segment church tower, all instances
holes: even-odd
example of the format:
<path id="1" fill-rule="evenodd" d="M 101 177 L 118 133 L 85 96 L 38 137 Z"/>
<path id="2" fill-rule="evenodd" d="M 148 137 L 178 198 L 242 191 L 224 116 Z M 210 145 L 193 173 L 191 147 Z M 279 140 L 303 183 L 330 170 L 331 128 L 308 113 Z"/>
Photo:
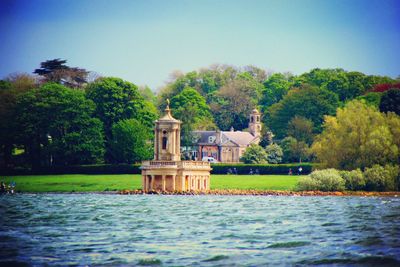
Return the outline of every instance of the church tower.
<path id="1" fill-rule="evenodd" d="M 249 121 L 249 131 L 252 135 L 256 137 L 261 135 L 261 114 L 257 109 L 253 109 L 252 113 L 250 114 Z"/>
<path id="2" fill-rule="evenodd" d="M 169 107 L 169 100 L 167 100 L 167 106 L 165 110 L 166 114 L 161 118 L 155 122 L 155 131 L 154 160 L 181 161 L 180 150 L 180 129 L 181 121 L 177 120 L 172 117 L 170 108 Z"/>

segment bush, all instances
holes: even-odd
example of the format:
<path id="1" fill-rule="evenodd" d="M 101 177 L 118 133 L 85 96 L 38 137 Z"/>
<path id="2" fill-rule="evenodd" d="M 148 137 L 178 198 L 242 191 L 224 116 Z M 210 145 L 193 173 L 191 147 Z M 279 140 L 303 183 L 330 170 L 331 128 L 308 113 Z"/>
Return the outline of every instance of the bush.
<path id="1" fill-rule="evenodd" d="M 383 167 L 379 165 L 374 165 L 370 168 L 366 168 L 364 172 L 364 177 L 366 184 L 366 190 L 371 191 L 393 191 L 397 190 L 399 171 L 399 166 L 387 165 Z"/>
<path id="2" fill-rule="evenodd" d="M 307 177 L 302 177 L 299 181 L 296 187 L 296 190 L 301 191 L 311 191 L 320 190 L 320 186 L 318 181 L 314 179 L 313 179 L 309 176 L 305 176 Z"/>
<path id="3" fill-rule="evenodd" d="M 357 170 L 347 171 L 340 171 L 341 178 L 342 177 L 345 181 L 345 185 L 346 189 L 351 190 L 364 190 L 366 185 L 365 180 L 363 174 L 360 169 L 355 169 Z"/>
<path id="4" fill-rule="evenodd" d="M 299 167 L 303 168 L 301 174 L 310 174 L 314 166 L 318 166 L 317 164 L 305 163 L 300 164 L 296 163 L 290 164 L 234 164 L 236 163 L 230 164 L 218 163 L 216 164 L 211 164 L 212 169 L 211 174 L 227 174 L 228 170 L 229 169 L 233 170 L 235 167 L 239 175 L 240 174 L 249 174 L 251 169 L 254 171 L 258 169 L 260 174 L 289 174 L 289 169 L 293 169 L 292 170 L 295 175 L 298 171 Z"/>
<path id="5" fill-rule="evenodd" d="M 240 161 L 241 161 L 248 164 L 260 164 L 267 163 L 267 152 L 260 146 L 255 144 L 251 144 L 249 147 L 248 146 L 240 159 Z"/>
<path id="6" fill-rule="evenodd" d="M 299 180 L 297 187 L 298 190 L 309 190 L 332 191 L 345 191 L 345 181 L 340 175 L 339 171 L 335 169 L 325 169 L 323 170 L 316 170 L 310 174 L 309 178 L 304 178 Z"/>
<path id="7" fill-rule="evenodd" d="M 282 148 L 278 145 L 274 143 L 275 144 L 268 145 L 265 149 L 265 150 L 267 154 L 267 159 L 268 163 L 273 164 L 277 164 L 281 162 L 282 160 L 283 153 Z"/>

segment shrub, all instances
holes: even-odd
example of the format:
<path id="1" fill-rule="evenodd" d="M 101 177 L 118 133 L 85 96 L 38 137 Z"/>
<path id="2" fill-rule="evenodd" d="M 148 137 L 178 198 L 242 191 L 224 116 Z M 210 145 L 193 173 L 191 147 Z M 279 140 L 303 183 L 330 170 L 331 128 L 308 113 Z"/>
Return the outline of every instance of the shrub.
<path id="1" fill-rule="evenodd" d="M 364 190 L 366 185 L 365 180 L 363 174 L 360 169 L 355 169 L 357 170 L 347 171 L 340 171 L 341 178 L 342 177 L 345 181 L 345 185 L 346 189 L 351 190 Z"/>
<path id="2" fill-rule="evenodd" d="M 242 162 L 250 164 L 258 164 L 267 163 L 267 156 L 268 156 L 265 150 L 260 146 L 255 144 L 251 144 L 245 151 L 240 159 Z"/>
<path id="3" fill-rule="evenodd" d="M 313 179 L 309 176 L 305 176 L 307 177 L 303 177 L 299 180 L 297 185 L 296 186 L 296 190 L 301 191 L 312 191 L 319 190 L 320 186 L 317 180 Z"/>
<path id="4" fill-rule="evenodd" d="M 399 166 L 387 165 L 383 167 L 379 165 L 374 165 L 370 168 L 366 168 L 364 172 L 364 176 L 366 184 L 366 190 L 371 191 L 393 191 L 397 189 L 398 180 L 399 172 Z"/>
<path id="5" fill-rule="evenodd" d="M 341 191 L 345 190 L 345 181 L 340 175 L 339 171 L 335 169 L 326 169 L 322 170 L 318 170 L 314 171 L 309 175 L 309 179 L 301 179 L 297 185 L 298 190 L 309 190 L 332 191 Z M 304 188 L 311 188 L 309 189 L 302 189 Z"/>
<path id="6" fill-rule="evenodd" d="M 281 162 L 282 160 L 283 153 L 282 149 L 279 145 L 275 144 L 271 144 L 266 147 L 265 150 L 267 154 L 267 159 L 268 163 L 273 164 L 277 164 Z"/>

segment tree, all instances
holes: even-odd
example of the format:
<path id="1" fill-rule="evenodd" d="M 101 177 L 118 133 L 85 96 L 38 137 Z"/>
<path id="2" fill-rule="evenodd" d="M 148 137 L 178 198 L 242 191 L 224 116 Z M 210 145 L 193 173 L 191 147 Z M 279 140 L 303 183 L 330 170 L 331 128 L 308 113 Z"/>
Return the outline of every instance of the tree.
<path id="1" fill-rule="evenodd" d="M 299 141 L 302 141 L 309 145 L 312 143 L 313 139 L 313 122 L 310 120 L 300 116 L 295 116 L 289 121 L 287 135 L 293 137 Z"/>
<path id="2" fill-rule="evenodd" d="M 153 104 L 145 100 L 140 94 L 136 85 L 118 78 L 101 78 L 87 86 L 86 91 L 87 98 L 91 100 L 95 103 L 95 110 L 94 115 L 102 121 L 104 125 L 104 130 L 106 142 L 106 161 L 110 162 L 114 161 L 111 150 L 110 143 L 112 139 L 112 126 L 120 120 L 129 119 L 135 119 L 145 126 L 148 131 L 151 131 L 154 122 L 157 117 L 157 111 Z"/>
<path id="3" fill-rule="evenodd" d="M 151 140 L 152 136 L 145 126 L 138 121 L 133 119 L 129 119 L 127 120 L 122 120 L 114 124 L 112 128 L 112 141 L 111 145 L 113 157 L 117 163 L 125 163 L 129 164 L 139 162 L 143 160 L 147 160 L 152 158 L 153 152 L 153 148 Z"/>
<path id="4" fill-rule="evenodd" d="M 183 122 L 182 127 L 182 133 L 181 137 L 183 146 L 192 146 L 194 138 L 192 134 L 193 130 L 208 130 L 215 129 L 215 125 L 212 118 L 209 108 L 206 103 L 205 99 L 194 89 L 190 87 L 187 87 L 171 99 L 171 107 L 173 111 L 174 116 L 179 119 Z"/>
<path id="5" fill-rule="evenodd" d="M 283 154 L 282 148 L 278 145 L 274 143 L 269 145 L 265 148 L 265 150 L 267 154 L 267 159 L 268 163 L 275 164 L 281 163 Z"/>
<path id="6" fill-rule="evenodd" d="M 325 89 L 320 89 L 314 86 L 304 85 L 301 87 L 290 90 L 288 94 L 284 96 L 281 101 L 271 106 L 268 110 L 269 111 L 264 121 L 272 130 L 278 139 L 287 135 L 288 123 L 297 115 L 310 120 L 313 124 L 313 132 L 318 133 L 323 129 L 321 127 L 324 115 L 331 115 L 335 114 L 336 109 L 339 105 L 337 95 Z"/>
<path id="7" fill-rule="evenodd" d="M 15 122 L 16 114 L 16 103 L 18 95 L 37 87 L 37 83 L 35 78 L 28 74 L 22 74 L 19 73 L 10 75 L 4 80 L 0 81 L 0 125 L 3 125 L 0 128 L 0 153 L 3 158 L 3 164 L 5 168 L 11 165 L 12 154 L 15 147 L 16 142 L 15 138 L 20 130 L 21 129 L 16 128 Z"/>
<path id="8" fill-rule="evenodd" d="M 297 162 L 308 161 L 309 159 L 309 147 L 305 142 L 301 141 L 299 141 L 293 137 L 288 137 L 284 138 L 281 142 L 281 146 L 283 151 L 283 162 L 288 163 L 293 162 Z"/>
<path id="9" fill-rule="evenodd" d="M 66 65 L 67 60 L 63 60 L 59 59 L 48 60 L 40 63 L 40 68 L 34 70 L 33 74 L 34 73 L 44 77 L 45 82 L 53 82 L 62 84 L 69 87 L 76 88 L 81 88 L 87 83 L 87 79 L 89 72 L 85 69 L 74 67 L 70 67 Z"/>
<path id="10" fill-rule="evenodd" d="M 16 105 L 16 124 L 19 131 L 17 137 L 17 142 L 25 146 L 25 151 L 30 157 L 32 166 L 35 168 L 39 167 L 50 158 L 53 164 L 58 165 L 97 163 L 103 161 L 104 147 L 104 142 L 101 122 L 97 119 L 91 117 L 95 107 L 93 102 L 86 99 L 83 92 L 70 89 L 58 84 L 50 83 L 44 85 L 39 88 L 28 91 L 18 97 Z"/>
<path id="11" fill-rule="evenodd" d="M 249 147 L 248 146 L 240 159 L 243 162 L 247 164 L 260 164 L 267 163 L 268 161 L 268 156 L 265 150 L 260 146 L 255 144 L 251 144 Z"/>
<path id="12" fill-rule="evenodd" d="M 375 92 L 369 92 L 365 94 L 356 98 L 358 100 L 359 100 L 364 103 L 368 105 L 372 106 L 376 108 L 379 108 L 380 103 L 382 95 L 381 93 Z"/>
<path id="13" fill-rule="evenodd" d="M 236 129 L 243 129 L 248 127 L 248 117 L 251 112 L 257 105 L 259 98 L 259 90 L 257 83 L 243 79 L 238 79 L 223 86 L 214 96 L 210 102 L 210 107 L 218 127 L 222 130 L 229 130 L 232 126 Z"/>
<path id="14" fill-rule="evenodd" d="M 397 114 L 398 115 L 400 115 L 400 89 L 390 89 L 382 94 L 381 100 L 379 106 L 380 111 L 385 113 L 389 112 L 393 112 Z"/>
<path id="15" fill-rule="evenodd" d="M 286 95 L 292 85 L 292 83 L 289 79 L 291 78 L 280 73 L 276 73 L 272 75 L 264 82 L 264 87 L 265 87 L 262 93 L 262 98 L 260 102 L 264 110 L 268 107 L 278 102 L 282 99 L 284 95 Z"/>
<path id="16" fill-rule="evenodd" d="M 316 139 L 312 147 L 319 161 L 329 167 L 347 170 L 370 167 L 375 164 L 385 165 L 386 163 L 398 163 L 399 147 L 396 143 L 396 137 L 392 135 L 400 130 L 391 128 L 400 125 L 400 118 L 396 115 L 386 115 L 369 106 L 355 100 L 349 103 L 343 108 L 338 109 L 336 117 L 326 116 L 324 124 L 324 130 Z"/>

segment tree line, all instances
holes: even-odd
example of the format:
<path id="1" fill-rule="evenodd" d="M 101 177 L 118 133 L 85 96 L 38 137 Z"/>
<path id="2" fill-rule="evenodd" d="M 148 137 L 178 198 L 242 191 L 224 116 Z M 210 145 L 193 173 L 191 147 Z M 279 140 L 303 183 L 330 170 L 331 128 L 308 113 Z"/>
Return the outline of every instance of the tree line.
<path id="1" fill-rule="evenodd" d="M 182 145 L 191 146 L 195 142 L 192 130 L 228 130 L 232 127 L 238 130 L 246 130 L 251 109 L 257 108 L 262 111 L 263 128 L 261 146 L 271 148 L 271 143 L 281 148 L 283 162 L 317 160 L 322 161 L 324 153 L 318 144 L 324 142 L 324 131 L 332 132 L 328 127 L 339 110 L 344 110 L 355 101 L 362 103 L 351 112 L 376 112 L 395 113 L 393 121 L 399 116 L 399 80 L 388 77 L 346 71 L 342 69 L 315 69 L 300 75 L 285 73 L 269 73 L 255 66 L 237 67 L 222 64 L 186 73 L 174 73 L 168 83 L 155 94 L 150 88 L 138 86 L 118 78 L 98 76 L 82 68 L 67 66 L 65 60 L 55 59 L 42 62 L 33 75 L 25 74 L 11 75 L 0 81 L 0 148 L 2 166 L 39 168 L 43 166 L 105 163 L 133 163 L 152 157 L 153 123 L 165 109 L 166 99 L 170 99 L 174 117 L 182 120 Z"/>

